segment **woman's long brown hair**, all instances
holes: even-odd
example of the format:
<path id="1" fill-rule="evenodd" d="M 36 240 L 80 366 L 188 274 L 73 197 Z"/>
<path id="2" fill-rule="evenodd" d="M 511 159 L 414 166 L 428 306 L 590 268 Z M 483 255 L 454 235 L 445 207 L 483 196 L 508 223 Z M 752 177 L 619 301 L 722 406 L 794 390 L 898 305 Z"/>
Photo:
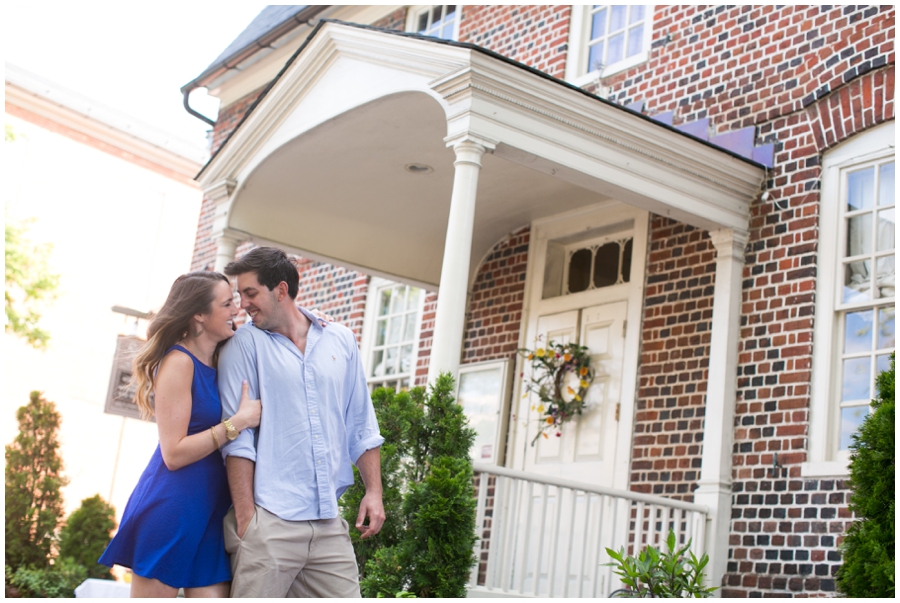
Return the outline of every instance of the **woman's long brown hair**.
<path id="1" fill-rule="evenodd" d="M 134 359 L 132 381 L 136 388 L 135 400 L 143 418 L 147 419 L 154 414 L 151 395 L 155 385 L 157 370 L 162 360 L 170 348 L 186 336 L 191 325 L 191 318 L 196 315 L 210 312 L 215 293 L 215 289 L 219 282 L 229 283 L 228 278 L 218 272 L 204 271 L 194 271 L 178 277 L 173 284 L 164 305 L 151 321 L 147 331 L 148 341 Z"/>

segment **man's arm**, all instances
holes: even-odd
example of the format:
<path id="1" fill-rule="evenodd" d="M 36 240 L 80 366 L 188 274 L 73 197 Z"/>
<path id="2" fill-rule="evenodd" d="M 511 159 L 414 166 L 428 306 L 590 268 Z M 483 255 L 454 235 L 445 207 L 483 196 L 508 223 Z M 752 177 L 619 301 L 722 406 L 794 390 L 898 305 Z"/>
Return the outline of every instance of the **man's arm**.
<path id="1" fill-rule="evenodd" d="M 382 498 L 381 468 L 380 461 L 380 446 L 366 451 L 357 459 L 357 466 L 366 488 L 366 492 L 361 502 L 356 527 L 361 533 L 361 539 L 369 538 L 379 533 L 385 520 L 385 515 Z M 366 517 L 370 518 L 368 525 L 363 525 Z"/>
<path id="2" fill-rule="evenodd" d="M 234 508 L 237 527 L 237 536 L 242 539 L 255 511 L 255 501 L 253 491 L 253 483 L 255 462 L 243 458 L 229 455 L 226 459 L 226 469 L 229 487 Z"/>

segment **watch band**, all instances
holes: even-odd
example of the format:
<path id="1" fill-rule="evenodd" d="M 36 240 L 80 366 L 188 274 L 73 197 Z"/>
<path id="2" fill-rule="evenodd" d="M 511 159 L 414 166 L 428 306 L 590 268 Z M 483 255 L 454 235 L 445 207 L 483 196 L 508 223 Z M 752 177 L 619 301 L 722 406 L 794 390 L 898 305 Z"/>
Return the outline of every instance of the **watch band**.
<path id="1" fill-rule="evenodd" d="M 238 436 L 239 432 L 235 428 L 229 418 L 223 421 L 226 431 L 226 438 L 230 441 L 235 440 Z"/>

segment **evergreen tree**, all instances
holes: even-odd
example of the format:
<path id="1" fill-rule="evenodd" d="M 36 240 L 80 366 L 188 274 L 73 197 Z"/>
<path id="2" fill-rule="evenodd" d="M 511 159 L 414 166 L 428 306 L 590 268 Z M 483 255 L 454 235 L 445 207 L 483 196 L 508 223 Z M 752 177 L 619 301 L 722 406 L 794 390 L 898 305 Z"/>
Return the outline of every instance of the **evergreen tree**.
<path id="1" fill-rule="evenodd" d="M 469 428 L 462 407 L 454 401 L 455 384 L 451 375 L 442 373 L 426 395 L 423 388 L 397 393 L 387 389 L 375 390 L 373 401 L 385 443 L 382 447 L 382 475 L 386 521 L 380 534 L 371 539 L 354 541 L 360 571 L 362 595 L 368 597 L 414 595 L 420 597 L 466 597 L 466 581 L 475 559 L 475 502 L 472 467 L 469 452 L 476 433 Z M 364 492 L 363 484 L 357 473 L 356 482 L 341 498 L 344 516 L 351 525 L 355 520 L 359 502 Z"/>
<path id="2" fill-rule="evenodd" d="M 850 478 L 851 495 L 849 508 L 858 518 L 848 531 L 842 545 L 844 556 L 843 563 L 837 575 L 837 585 L 840 592 L 849 597 L 894 597 L 895 509 L 895 468 L 894 399 L 895 359 L 892 353 L 890 369 L 880 374 L 877 380 L 878 398 L 871 403 L 872 411 L 855 434 L 851 445 Z"/>
<path id="3" fill-rule="evenodd" d="M 55 533 L 63 512 L 60 488 L 67 483 L 61 474 L 62 466 L 57 435 L 61 419 L 53 402 L 45 400 L 39 392 L 35 391 L 30 394 L 30 402 L 16 411 L 20 430 L 13 442 L 5 447 L 5 542 L 6 564 L 13 568 L 28 566 L 38 568 L 47 567 Z"/>
<path id="4" fill-rule="evenodd" d="M 69 559 L 86 568 L 89 578 L 113 579 L 111 569 L 96 562 L 110 541 L 112 531 L 116 526 L 114 508 L 103 500 L 99 494 L 82 501 L 81 506 L 70 515 L 60 533 L 59 558 Z"/>

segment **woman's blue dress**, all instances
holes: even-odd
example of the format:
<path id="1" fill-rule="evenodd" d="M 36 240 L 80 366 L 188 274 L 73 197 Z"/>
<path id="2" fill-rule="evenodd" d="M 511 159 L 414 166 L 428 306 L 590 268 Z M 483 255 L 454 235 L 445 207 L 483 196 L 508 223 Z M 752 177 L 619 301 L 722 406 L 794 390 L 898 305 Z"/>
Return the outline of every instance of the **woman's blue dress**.
<path id="1" fill-rule="evenodd" d="M 224 547 L 223 520 L 231 504 L 224 463 L 220 454 L 215 452 L 185 467 L 172 471 L 167 469 L 158 446 L 127 503 L 118 532 L 100 558 L 99 563 L 109 566 L 116 564 L 130 568 L 137 576 L 156 579 L 169 586 L 181 588 L 201 587 L 231 580 L 229 559 Z M 217 371 L 201 362 L 183 347 L 175 345 L 167 353 L 175 349 L 185 353 L 193 359 L 194 371 L 191 388 L 192 406 L 188 435 L 203 432 L 221 421 L 221 406 L 217 386 Z"/>

